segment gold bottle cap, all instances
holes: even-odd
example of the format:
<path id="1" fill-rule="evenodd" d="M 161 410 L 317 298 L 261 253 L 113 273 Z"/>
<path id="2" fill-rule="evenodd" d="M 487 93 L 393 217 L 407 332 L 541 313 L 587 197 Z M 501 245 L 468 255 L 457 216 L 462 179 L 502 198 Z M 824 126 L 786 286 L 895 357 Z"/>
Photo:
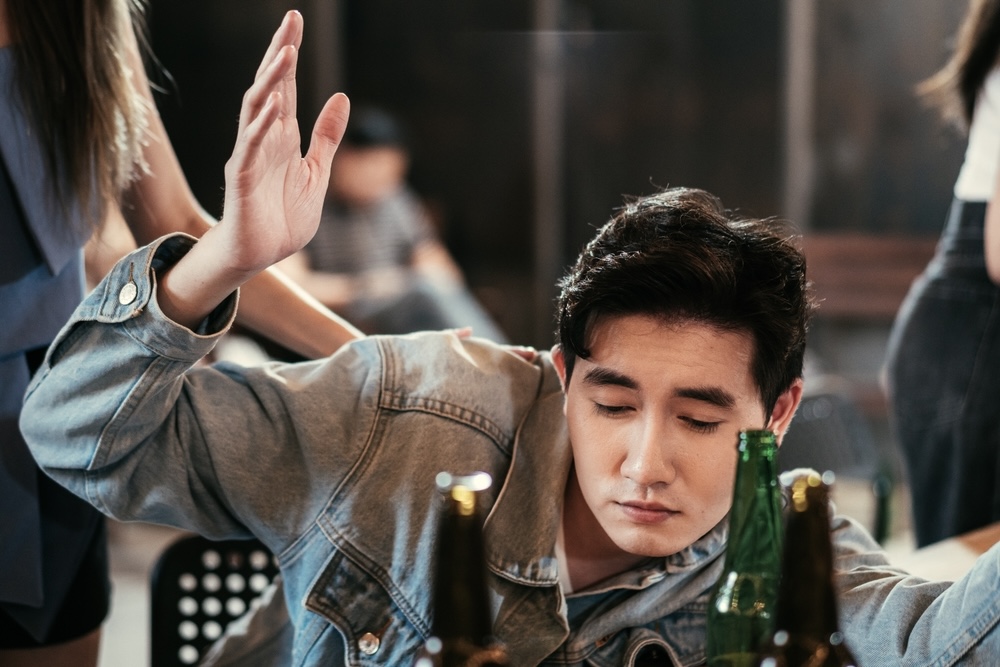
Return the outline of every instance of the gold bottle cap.
<path id="1" fill-rule="evenodd" d="M 467 475 L 456 475 L 446 472 L 439 472 L 435 479 L 438 490 L 446 494 L 458 504 L 460 514 L 467 516 L 474 514 L 476 493 L 488 489 L 492 483 L 492 477 L 487 472 L 478 472 Z"/>
<path id="2" fill-rule="evenodd" d="M 833 471 L 826 471 L 822 475 L 814 471 L 796 478 L 792 483 L 791 488 L 791 498 L 792 506 L 795 510 L 800 512 L 805 510 L 808 505 L 808 492 L 810 488 L 815 488 L 823 485 L 829 488 L 834 483 L 835 477 Z"/>

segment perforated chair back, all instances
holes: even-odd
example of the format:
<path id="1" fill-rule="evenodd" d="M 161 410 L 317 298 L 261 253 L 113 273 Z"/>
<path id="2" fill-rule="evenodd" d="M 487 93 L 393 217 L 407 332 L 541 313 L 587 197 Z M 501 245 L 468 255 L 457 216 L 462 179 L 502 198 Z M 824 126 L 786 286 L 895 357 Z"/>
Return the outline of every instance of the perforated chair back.
<path id="1" fill-rule="evenodd" d="M 847 396 L 837 393 L 820 393 L 804 396 L 779 450 L 779 462 L 783 470 L 801 467 L 808 467 L 853 476 L 870 474 L 879 465 L 879 453 L 872 433 L 860 409 Z"/>
<path id="2" fill-rule="evenodd" d="M 214 541 L 195 535 L 181 537 L 166 548 L 155 564 L 150 577 L 151 667 L 169 667 L 196 664 L 215 640 L 221 636 L 229 623 L 243 615 L 251 604 L 279 573 L 276 562 L 269 550 L 259 540 L 238 540 Z"/>
<path id="3" fill-rule="evenodd" d="M 871 517 L 859 517 L 878 541 L 883 542 L 887 536 L 889 520 L 889 499 L 893 484 L 889 469 L 869 423 L 859 408 L 849 395 L 834 390 L 804 396 L 779 450 L 779 466 L 781 470 L 806 467 L 821 471 L 832 471 L 838 480 L 859 480 L 867 490 L 871 510 Z"/>

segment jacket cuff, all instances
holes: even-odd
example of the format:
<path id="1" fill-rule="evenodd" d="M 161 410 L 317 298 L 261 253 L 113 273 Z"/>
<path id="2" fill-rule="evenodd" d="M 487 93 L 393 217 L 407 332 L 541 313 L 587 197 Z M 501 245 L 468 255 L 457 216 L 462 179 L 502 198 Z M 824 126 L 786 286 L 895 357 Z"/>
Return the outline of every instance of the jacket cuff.
<path id="1" fill-rule="evenodd" d="M 193 247 L 197 240 L 187 234 L 174 234 L 163 237 L 127 255 L 118 262 L 79 309 L 73 320 L 94 320 L 106 323 L 122 323 L 132 336 L 163 356 L 195 361 L 211 351 L 218 339 L 229 330 L 234 320 L 238 302 L 238 291 L 232 293 L 203 320 L 193 331 L 173 321 L 162 312 L 156 299 L 156 276 L 170 268 Z"/>

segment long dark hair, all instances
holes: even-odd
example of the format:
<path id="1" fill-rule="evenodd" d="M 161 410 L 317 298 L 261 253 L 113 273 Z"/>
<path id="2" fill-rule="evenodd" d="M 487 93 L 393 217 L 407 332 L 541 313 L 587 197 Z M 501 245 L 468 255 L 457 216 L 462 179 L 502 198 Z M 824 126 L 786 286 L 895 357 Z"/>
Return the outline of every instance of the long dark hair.
<path id="1" fill-rule="evenodd" d="M 142 0 L 7 0 L 7 12 L 17 67 L 16 84 L 27 113 L 44 146 L 46 164 L 59 202 L 75 196 L 84 211 L 96 214 L 83 222 L 95 230 L 103 221 L 108 205 L 118 200 L 142 162 L 142 149 L 147 127 L 147 98 L 135 88 L 129 56 L 133 34 L 142 35 Z"/>
<path id="2" fill-rule="evenodd" d="M 941 111 L 943 118 L 967 129 L 971 122 L 978 94 L 988 74 L 997 65 L 1000 52 L 1000 0 L 970 0 L 967 12 L 957 35 L 956 43 L 951 57 L 944 67 L 918 86 L 918 93 Z"/>

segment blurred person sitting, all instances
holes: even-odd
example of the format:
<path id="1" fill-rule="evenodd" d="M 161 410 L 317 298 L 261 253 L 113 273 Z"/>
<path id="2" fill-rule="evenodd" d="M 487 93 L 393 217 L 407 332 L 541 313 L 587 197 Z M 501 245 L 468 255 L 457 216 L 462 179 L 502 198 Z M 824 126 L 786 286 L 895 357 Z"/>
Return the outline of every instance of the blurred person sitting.
<path id="1" fill-rule="evenodd" d="M 471 327 L 473 335 L 505 343 L 506 337 L 466 286 L 461 270 L 439 238 L 423 204 L 405 181 L 411 159 L 403 129 L 389 113 L 372 107 L 355 110 L 332 168 L 328 192 L 319 229 L 310 244 L 282 263 L 281 268 L 327 307 L 334 309 L 367 333 L 404 334 L 412 331 Z"/>

